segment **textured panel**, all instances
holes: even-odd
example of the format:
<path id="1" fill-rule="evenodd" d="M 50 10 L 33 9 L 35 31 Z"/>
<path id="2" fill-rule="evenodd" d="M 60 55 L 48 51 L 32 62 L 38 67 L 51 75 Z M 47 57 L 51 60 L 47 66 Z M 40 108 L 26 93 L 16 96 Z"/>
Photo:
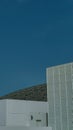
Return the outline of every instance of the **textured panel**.
<path id="1" fill-rule="evenodd" d="M 60 66 L 51 67 L 47 69 L 47 77 L 48 75 L 47 81 L 48 79 L 47 84 L 48 95 L 49 111 L 49 120 L 50 124 L 53 128 L 53 130 L 73 130 L 73 124 L 72 126 L 73 119 L 72 115 L 73 107 L 73 102 L 72 104 L 73 96 L 73 92 L 72 94 L 73 88 L 73 63 L 68 63 L 70 64 L 58 65 Z"/>

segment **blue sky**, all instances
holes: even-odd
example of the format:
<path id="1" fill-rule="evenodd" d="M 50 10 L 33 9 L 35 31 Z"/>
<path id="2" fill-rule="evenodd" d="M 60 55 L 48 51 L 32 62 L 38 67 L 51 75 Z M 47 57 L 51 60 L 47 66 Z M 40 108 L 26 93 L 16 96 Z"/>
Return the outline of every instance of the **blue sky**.
<path id="1" fill-rule="evenodd" d="M 0 95 L 3 95 L 10 92 L 27 87 L 34 85 L 40 84 L 46 82 L 46 68 L 50 66 L 55 65 L 61 64 L 73 61 L 73 0 L 60 0 L 62 1 L 56 0 L 0 0 Z"/>

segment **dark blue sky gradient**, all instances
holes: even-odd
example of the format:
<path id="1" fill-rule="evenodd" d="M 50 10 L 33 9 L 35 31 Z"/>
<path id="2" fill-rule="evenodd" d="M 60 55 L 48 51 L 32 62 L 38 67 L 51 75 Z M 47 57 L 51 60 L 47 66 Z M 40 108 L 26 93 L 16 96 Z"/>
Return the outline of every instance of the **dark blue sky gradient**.
<path id="1" fill-rule="evenodd" d="M 62 1 L 56 0 L 0 0 L 0 95 L 3 95 L 10 92 L 27 87 L 38 84 L 46 82 L 46 67 L 48 67 L 54 65 L 62 64 L 68 62 L 72 62 L 73 60 L 73 0 L 60 0 Z"/>

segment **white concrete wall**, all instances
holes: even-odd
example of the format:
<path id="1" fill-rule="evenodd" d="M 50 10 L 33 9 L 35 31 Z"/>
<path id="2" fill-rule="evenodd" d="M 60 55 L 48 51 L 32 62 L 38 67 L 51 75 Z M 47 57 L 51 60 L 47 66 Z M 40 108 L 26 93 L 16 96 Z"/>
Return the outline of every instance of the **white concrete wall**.
<path id="1" fill-rule="evenodd" d="M 34 112 L 44 112 L 44 113 L 48 112 L 47 105 L 48 107 L 48 103 L 47 102 L 33 101 L 17 100 L 13 100 L 9 99 L 11 100 L 7 100 L 8 112 L 9 113 L 14 113 L 12 112 L 19 113 L 23 113 L 27 112 L 25 113 Z"/>
<path id="2" fill-rule="evenodd" d="M 46 117 L 47 107 L 47 103 L 45 102 L 29 101 L 17 100 L 7 100 L 7 124 L 5 125 L 10 126 L 46 126 Z M 33 116 L 33 120 L 31 120 L 31 116 Z M 40 121 L 37 121 L 38 120 Z"/>
<path id="3" fill-rule="evenodd" d="M 0 100 L 0 126 L 5 126 L 6 124 L 6 100 Z"/>
<path id="4" fill-rule="evenodd" d="M 49 125 L 51 125 L 53 130 L 73 130 L 72 117 L 72 96 L 73 80 L 73 63 L 67 63 L 69 64 L 65 64 L 51 67 L 47 68 L 47 95 L 49 107 L 48 114 L 48 121 Z"/>
<path id="5" fill-rule="evenodd" d="M 0 127 L 0 130 L 52 130 L 52 128 L 50 127 L 38 127 L 40 128 L 34 127 Z"/>
<path id="6" fill-rule="evenodd" d="M 5 99 L 7 100 L 1 100 L 0 102 L 2 105 L 0 107 L 0 114 L 1 112 L 0 117 L 1 123 L 0 125 L 13 126 L 40 126 L 38 127 L 42 126 L 46 126 L 46 113 L 48 113 L 48 106 L 47 108 L 48 103 L 46 102 L 31 101 L 17 100 Z M 31 115 L 33 118 L 34 119 L 31 119 Z M 3 116 L 3 120 L 2 118 Z"/>

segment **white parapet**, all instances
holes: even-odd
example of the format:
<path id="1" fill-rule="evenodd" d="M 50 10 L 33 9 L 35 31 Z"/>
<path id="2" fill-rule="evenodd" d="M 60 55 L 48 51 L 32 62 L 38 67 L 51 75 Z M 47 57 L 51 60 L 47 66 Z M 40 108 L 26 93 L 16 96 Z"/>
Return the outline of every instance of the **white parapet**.
<path id="1" fill-rule="evenodd" d="M 52 130 L 52 128 L 50 127 L 2 127 L 4 126 L 0 127 L 0 130 Z"/>

